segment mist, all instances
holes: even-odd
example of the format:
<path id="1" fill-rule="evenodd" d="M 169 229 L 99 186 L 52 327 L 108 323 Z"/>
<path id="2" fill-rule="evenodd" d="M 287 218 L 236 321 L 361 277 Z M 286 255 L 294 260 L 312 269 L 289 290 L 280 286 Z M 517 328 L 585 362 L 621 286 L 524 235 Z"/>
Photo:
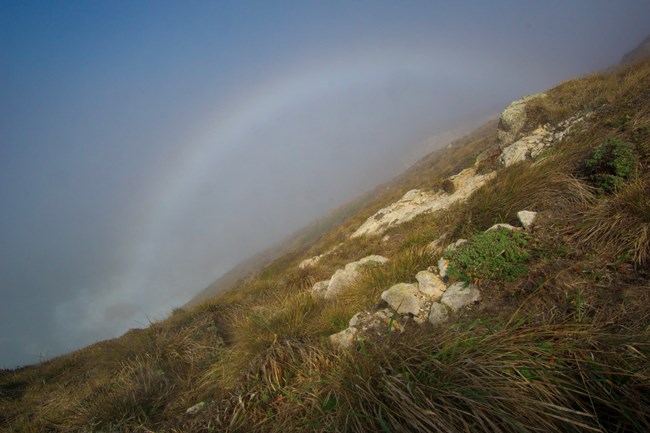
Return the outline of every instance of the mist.
<path id="1" fill-rule="evenodd" d="M 317 217 L 398 174 L 444 138 L 466 131 L 500 112 L 511 100 L 545 89 L 565 79 L 610 67 L 649 33 L 650 2 L 645 1 L 582 1 L 566 2 L 389 2 L 0 2 L 0 358 L 0 368 L 37 362 L 164 318 L 237 263 L 291 234 Z"/>

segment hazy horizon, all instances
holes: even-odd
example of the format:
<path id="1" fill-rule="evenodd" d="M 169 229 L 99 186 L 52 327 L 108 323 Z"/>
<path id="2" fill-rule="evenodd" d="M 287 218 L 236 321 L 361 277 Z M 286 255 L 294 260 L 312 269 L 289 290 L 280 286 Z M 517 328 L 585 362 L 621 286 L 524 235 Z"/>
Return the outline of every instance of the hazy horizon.
<path id="1" fill-rule="evenodd" d="M 476 2 L 247 2 L 0 2 L 0 351 L 0 368 L 38 362 L 163 318 L 240 261 L 274 244 L 324 213 L 399 173 L 422 152 L 426 140 L 477 124 L 519 97 L 543 90 L 566 79 L 612 66 L 650 32 L 650 2 L 583 1 L 524 4 L 514 1 Z"/>

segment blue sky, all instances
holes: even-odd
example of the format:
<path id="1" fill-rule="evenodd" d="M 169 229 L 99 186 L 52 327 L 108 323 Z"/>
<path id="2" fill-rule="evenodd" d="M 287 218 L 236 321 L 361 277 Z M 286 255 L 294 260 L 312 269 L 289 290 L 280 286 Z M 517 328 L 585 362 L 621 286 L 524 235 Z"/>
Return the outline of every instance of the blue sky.
<path id="1" fill-rule="evenodd" d="M 650 1 L 490 1 L 358 1 L 86 2 L 0 1 L 0 340 L 0 366 L 10 367 L 59 354 L 164 317 L 240 260 L 277 241 L 328 210 L 398 173 L 422 153 L 426 138 L 475 125 L 504 108 L 509 101 L 571 77 L 611 66 L 650 32 Z"/>

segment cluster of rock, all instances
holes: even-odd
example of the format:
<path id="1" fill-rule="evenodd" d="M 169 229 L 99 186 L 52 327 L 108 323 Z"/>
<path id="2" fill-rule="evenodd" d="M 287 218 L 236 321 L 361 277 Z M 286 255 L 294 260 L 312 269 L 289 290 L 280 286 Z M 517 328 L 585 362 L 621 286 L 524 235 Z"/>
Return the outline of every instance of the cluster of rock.
<path id="1" fill-rule="evenodd" d="M 448 179 L 454 184 L 455 190 L 450 194 L 443 192 L 430 192 L 416 189 L 408 191 L 401 199 L 378 211 L 370 217 L 352 234 L 351 238 L 367 235 L 380 235 L 390 227 L 410 221 L 418 215 L 444 209 L 457 202 L 466 199 L 486 182 L 494 176 L 494 172 L 483 174 L 476 173 L 476 166 L 464 170 Z"/>
<path id="2" fill-rule="evenodd" d="M 388 306 L 377 305 L 369 310 L 357 313 L 350 320 L 346 329 L 330 336 L 330 341 L 333 346 L 343 349 L 351 347 L 358 338 L 381 333 L 403 330 L 409 320 L 421 325 L 428 322 L 434 325 L 444 322 L 453 314 L 465 307 L 477 304 L 481 299 L 481 294 L 478 288 L 472 284 L 464 282 L 446 283 L 446 274 L 449 263 L 443 254 L 438 260 L 437 275 L 432 268 L 418 272 L 415 276 L 417 283 L 398 283 L 383 292 L 380 299 Z M 530 211 L 522 210 L 517 215 L 524 229 L 532 230 L 537 213 Z M 512 225 L 500 223 L 490 227 L 487 231 L 503 228 L 511 230 L 520 230 Z M 445 251 L 456 249 L 468 240 L 459 239 L 446 247 Z"/>
<path id="3" fill-rule="evenodd" d="M 499 145 L 502 150 L 497 163 L 502 167 L 507 167 L 527 159 L 535 159 L 545 150 L 561 141 L 575 127 L 593 114 L 587 113 L 571 117 L 555 125 L 546 124 L 537 128 L 531 133 L 522 137 L 522 131 L 526 123 L 526 104 L 534 99 L 544 98 L 548 96 L 544 93 L 529 96 L 513 102 L 500 116 L 498 133 Z"/>

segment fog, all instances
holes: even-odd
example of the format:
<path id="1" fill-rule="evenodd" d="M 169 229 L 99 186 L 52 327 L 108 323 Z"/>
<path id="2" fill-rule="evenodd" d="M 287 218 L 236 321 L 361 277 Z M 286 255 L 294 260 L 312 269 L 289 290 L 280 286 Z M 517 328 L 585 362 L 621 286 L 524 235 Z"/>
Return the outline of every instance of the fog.
<path id="1" fill-rule="evenodd" d="M 0 2 L 0 368 L 37 362 L 165 317 L 237 263 L 276 242 L 335 207 L 399 173 L 425 151 L 428 138 L 465 130 L 497 114 L 513 99 L 542 90 L 565 79 L 611 66 L 650 32 L 650 3 L 646 1 L 583 1 L 563 2 L 473 1 L 183 2 Z"/>

